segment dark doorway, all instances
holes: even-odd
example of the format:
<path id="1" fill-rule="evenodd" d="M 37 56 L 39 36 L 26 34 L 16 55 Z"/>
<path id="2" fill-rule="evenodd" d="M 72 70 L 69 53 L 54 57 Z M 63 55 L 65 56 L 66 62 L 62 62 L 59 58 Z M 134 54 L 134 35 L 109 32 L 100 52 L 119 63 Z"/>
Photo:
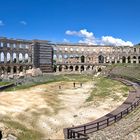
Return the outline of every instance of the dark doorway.
<path id="1" fill-rule="evenodd" d="M 98 58 L 99 62 L 100 63 L 104 63 L 104 58 L 101 54 Z"/>
<path id="2" fill-rule="evenodd" d="M 83 56 L 81 56 L 81 63 L 84 63 L 85 61 L 85 57 Z"/>
<path id="3" fill-rule="evenodd" d="M 79 67 L 77 65 L 75 68 L 75 71 L 78 71 Z"/>
<path id="4" fill-rule="evenodd" d="M 122 58 L 122 63 L 126 63 L 126 57 L 124 55 Z"/>
<path id="5" fill-rule="evenodd" d="M 84 71 L 84 66 L 82 64 L 81 68 L 81 72 Z"/>

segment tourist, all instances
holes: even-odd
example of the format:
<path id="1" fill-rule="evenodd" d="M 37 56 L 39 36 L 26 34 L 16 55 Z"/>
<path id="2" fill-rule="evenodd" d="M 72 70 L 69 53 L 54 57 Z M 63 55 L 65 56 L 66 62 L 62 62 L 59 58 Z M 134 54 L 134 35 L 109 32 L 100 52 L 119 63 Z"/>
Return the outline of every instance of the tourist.
<path id="1" fill-rule="evenodd" d="M 75 81 L 73 84 L 73 85 L 75 89 Z"/>
<path id="2" fill-rule="evenodd" d="M 82 83 L 80 83 L 80 87 L 82 87 Z"/>

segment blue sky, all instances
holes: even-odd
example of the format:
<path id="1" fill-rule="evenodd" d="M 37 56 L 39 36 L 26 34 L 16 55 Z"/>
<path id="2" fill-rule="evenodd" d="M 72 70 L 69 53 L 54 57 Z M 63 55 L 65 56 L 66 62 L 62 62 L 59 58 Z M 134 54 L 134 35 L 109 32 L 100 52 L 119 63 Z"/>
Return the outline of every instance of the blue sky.
<path id="1" fill-rule="evenodd" d="M 54 42 L 64 42 L 62 41 L 79 42 L 94 41 L 98 44 L 98 42 L 103 42 L 103 37 L 105 37 L 104 42 L 110 41 L 112 39 L 122 39 L 120 41 L 129 41 L 135 44 L 140 42 L 140 13 L 139 8 L 140 4 L 140 0 L 0 0 L 0 36 L 5 36 L 11 38 L 37 39 L 43 39 L 50 40 Z M 66 33 L 67 31 L 71 31 L 71 33 Z M 83 35 L 81 32 L 81 31 L 85 31 Z M 89 33 L 92 33 L 92 35 L 89 36 Z M 113 38 L 106 38 L 111 37 Z"/>

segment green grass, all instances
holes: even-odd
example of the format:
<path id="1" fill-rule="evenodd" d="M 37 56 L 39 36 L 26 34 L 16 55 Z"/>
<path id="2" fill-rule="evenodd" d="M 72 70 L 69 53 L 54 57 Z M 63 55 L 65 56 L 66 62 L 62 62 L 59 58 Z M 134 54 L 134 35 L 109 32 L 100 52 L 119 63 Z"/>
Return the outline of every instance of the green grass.
<path id="1" fill-rule="evenodd" d="M 116 76 L 117 76 L 125 78 L 129 80 L 135 81 L 136 82 L 140 82 L 140 64 L 115 64 L 108 66 L 106 69 L 106 70 L 111 72 L 108 72 L 111 74 L 109 75 Z"/>
<path id="2" fill-rule="evenodd" d="M 118 97 L 120 96 L 115 93 L 118 92 L 119 92 L 123 94 L 125 98 L 128 94 L 129 89 L 130 91 L 130 87 L 127 86 L 122 84 L 123 83 L 113 80 L 103 77 L 98 77 L 100 78 L 94 78 L 95 84 L 95 88 L 93 88 L 92 92 L 91 92 L 89 97 L 86 100 L 86 102 L 88 102 L 92 101 L 97 98 L 104 99 L 107 97 L 111 97 L 115 100 L 119 100 L 120 98 Z"/>
<path id="3" fill-rule="evenodd" d="M 10 82 L 0 82 L 0 86 L 2 86 L 10 84 Z"/>

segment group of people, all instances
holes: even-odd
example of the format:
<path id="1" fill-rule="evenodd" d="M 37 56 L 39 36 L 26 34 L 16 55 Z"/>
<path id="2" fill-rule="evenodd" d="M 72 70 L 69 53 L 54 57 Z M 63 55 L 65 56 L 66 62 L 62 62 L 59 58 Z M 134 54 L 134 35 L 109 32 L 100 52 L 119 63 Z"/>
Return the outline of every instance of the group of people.
<path id="1" fill-rule="evenodd" d="M 73 83 L 73 87 L 75 88 L 76 87 L 76 83 L 74 81 Z M 80 87 L 82 87 L 82 83 L 80 83 Z M 61 85 L 59 85 L 59 89 L 61 89 Z"/>
<path id="2" fill-rule="evenodd" d="M 73 82 L 73 86 L 75 89 L 76 84 L 77 83 Z M 82 87 L 82 83 L 80 83 L 80 87 Z"/>

